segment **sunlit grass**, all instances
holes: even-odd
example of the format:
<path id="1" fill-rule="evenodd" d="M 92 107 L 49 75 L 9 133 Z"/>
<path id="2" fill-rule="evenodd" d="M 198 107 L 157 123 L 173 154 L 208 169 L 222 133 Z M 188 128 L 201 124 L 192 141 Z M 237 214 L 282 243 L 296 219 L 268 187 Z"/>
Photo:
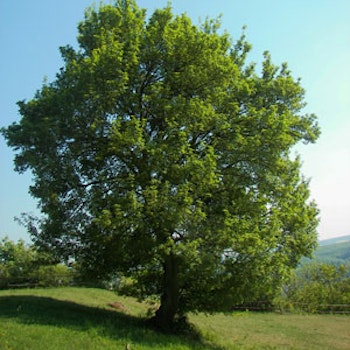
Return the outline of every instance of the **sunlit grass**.
<path id="1" fill-rule="evenodd" d="M 144 322 L 149 305 L 130 298 L 120 297 L 109 291 L 90 288 L 55 288 L 51 289 L 41 289 L 0 291 L 0 349 L 41 349 L 45 350 L 56 349 L 124 349 L 127 343 L 132 350 L 143 350 L 154 349 L 158 350 L 221 349 L 350 349 L 350 317 L 330 315 L 301 315 L 245 312 L 228 314 L 218 314 L 207 316 L 202 314 L 190 316 L 190 320 L 202 336 L 202 339 L 189 336 L 164 335 L 148 328 Z M 112 303 L 116 303 L 116 307 L 108 306 Z"/>
<path id="2" fill-rule="evenodd" d="M 247 349 L 350 349 L 350 316 L 322 315 L 296 315 L 288 314 L 284 315 L 273 313 L 235 313 L 230 316 L 219 314 L 207 317 L 200 315 L 192 320 L 199 325 L 202 333 L 212 338 L 215 343 L 229 349 L 239 348 Z"/>

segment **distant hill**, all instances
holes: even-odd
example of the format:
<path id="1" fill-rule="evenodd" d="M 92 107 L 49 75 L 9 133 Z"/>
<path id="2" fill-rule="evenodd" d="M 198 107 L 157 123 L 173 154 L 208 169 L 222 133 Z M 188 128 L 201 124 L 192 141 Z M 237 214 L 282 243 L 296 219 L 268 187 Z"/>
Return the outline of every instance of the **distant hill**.
<path id="1" fill-rule="evenodd" d="M 334 264 L 338 265 L 343 264 L 350 265 L 350 235 L 320 241 L 319 246 L 314 253 L 314 257 L 313 261 Z M 310 262 L 310 259 L 302 259 L 302 265 L 305 263 Z"/>
<path id="2" fill-rule="evenodd" d="M 332 245 L 335 244 L 347 242 L 350 242 L 350 235 L 346 235 L 348 236 L 342 236 L 334 238 L 323 240 L 319 241 L 320 246 Z"/>

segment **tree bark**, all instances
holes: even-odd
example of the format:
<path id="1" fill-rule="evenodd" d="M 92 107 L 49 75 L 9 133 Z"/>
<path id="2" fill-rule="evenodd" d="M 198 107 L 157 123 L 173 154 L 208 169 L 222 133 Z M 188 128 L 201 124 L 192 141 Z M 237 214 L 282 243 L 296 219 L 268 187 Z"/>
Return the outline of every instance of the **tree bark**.
<path id="1" fill-rule="evenodd" d="M 178 272 L 179 268 L 178 263 L 176 257 L 172 254 L 168 255 L 164 262 L 163 293 L 161 297 L 161 304 L 155 315 L 154 320 L 156 327 L 164 331 L 168 332 L 172 332 L 174 328 L 174 324 L 179 310 L 179 289 Z"/>

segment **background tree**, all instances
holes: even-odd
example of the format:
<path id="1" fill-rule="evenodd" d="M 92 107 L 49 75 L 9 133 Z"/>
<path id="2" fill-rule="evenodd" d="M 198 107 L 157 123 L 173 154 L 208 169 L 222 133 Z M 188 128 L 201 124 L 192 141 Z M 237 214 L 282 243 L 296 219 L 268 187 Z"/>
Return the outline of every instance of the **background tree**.
<path id="1" fill-rule="evenodd" d="M 8 239 L 8 237 L 4 237 L 0 242 L 0 288 L 6 288 L 10 284 L 18 284 L 25 283 L 30 281 L 30 275 L 32 271 L 33 267 L 33 262 L 35 259 L 35 250 L 26 246 L 24 241 L 20 240 L 16 243 Z"/>
<path id="2" fill-rule="evenodd" d="M 254 298 L 264 292 L 272 293 L 302 256 L 310 254 L 316 243 L 317 208 L 309 199 L 308 183 L 300 174 L 300 160 L 290 156 L 290 150 L 299 141 L 314 142 L 319 133 L 314 115 L 302 115 L 304 92 L 299 83 L 293 79 L 285 64 L 280 67 L 273 65 L 269 54 L 265 52 L 261 73 L 257 73 L 254 65 L 245 63 L 250 47 L 243 36 L 234 44 L 227 33 L 219 34 L 219 21 L 209 20 L 199 27 L 194 25 L 186 15 L 173 16 L 170 6 L 154 12 L 146 22 L 145 11 L 138 8 L 134 1 L 121 0 L 86 12 L 85 20 L 79 24 L 78 51 L 69 46 L 61 48 L 64 64 L 53 83 L 43 86 L 32 100 L 19 102 L 21 121 L 2 130 L 8 144 L 16 150 L 15 164 L 18 173 L 30 169 L 34 176 L 34 184 L 30 189 L 44 215 L 38 227 L 30 226 L 36 245 L 46 246 L 62 256 L 73 255 L 92 276 L 98 278 L 117 272 L 134 278 L 140 296 L 159 295 L 162 303 L 154 318 L 157 325 L 169 330 L 175 320 L 189 310 L 223 310 L 235 303 Z"/>
<path id="3" fill-rule="evenodd" d="M 335 266 L 331 264 L 316 262 L 305 264 L 294 273 L 289 283 L 284 288 L 284 294 L 281 300 L 283 304 L 289 305 L 296 309 L 303 310 L 310 312 L 340 312 L 349 313 L 350 295 L 350 276 L 349 278 L 350 269 L 344 265 Z"/>
<path id="4" fill-rule="evenodd" d="M 14 242 L 5 237 L 0 242 L 0 289 L 19 287 L 24 287 L 40 285 L 44 287 L 51 286 L 58 286 L 67 285 L 73 281 L 74 274 L 72 269 L 63 264 L 58 263 L 47 253 L 38 251 L 35 246 L 27 246 L 23 240 Z"/>

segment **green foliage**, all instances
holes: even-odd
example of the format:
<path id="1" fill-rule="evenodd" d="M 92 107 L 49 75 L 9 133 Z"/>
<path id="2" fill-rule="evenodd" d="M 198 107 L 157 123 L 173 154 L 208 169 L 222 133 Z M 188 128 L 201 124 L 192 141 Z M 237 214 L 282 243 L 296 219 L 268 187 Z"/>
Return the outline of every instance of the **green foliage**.
<path id="1" fill-rule="evenodd" d="M 288 285 L 284 289 L 284 300 L 285 304 L 296 309 L 304 310 L 308 312 L 350 312 L 350 284 L 349 269 L 343 265 L 337 266 L 329 264 L 316 262 L 307 264 L 298 269 Z"/>
<path id="2" fill-rule="evenodd" d="M 243 35 L 235 44 L 228 34 L 218 34 L 219 21 L 208 21 L 201 27 L 196 27 L 186 15 L 173 16 L 170 6 L 157 10 L 146 20 L 145 13 L 131 0 L 120 0 L 111 5 L 104 5 L 86 12 L 85 19 L 78 27 L 79 50 L 68 46 L 61 49 L 64 65 L 54 82 L 42 87 L 32 100 L 18 102 L 22 119 L 2 131 L 9 145 L 16 150 L 15 164 L 18 173 L 30 169 L 34 175 L 34 184 L 30 190 L 45 215 L 37 226 L 29 225 L 35 244 L 49 248 L 64 259 L 74 257 L 90 275 L 99 278 L 120 273 L 136 281 L 139 296 L 161 295 L 161 308 L 157 314 L 158 320 L 173 322 L 175 316 L 191 310 L 225 310 L 235 303 L 253 299 L 263 294 L 272 295 L 302 256 L 311 254 L 316 244 L 317 208 L 309 199 L 308 181 L 300 175 L 300 159 L 291 157 L 290 150 L 299 141 L 314 142 L 320 133 L 314 115 L 302 115 L 304 91 L 284 63 L 280 68 L 274 65 L 268 52 L 264 54 L 262 73 L 257 73 L 254 66 L 246 61 L 250 46 Z"/>
<path id="3" fill-rule="evenodd" d="M 66 265 L 54 263 L 49 264 L 51 258 L 46 254 L 39 252 L 32 246 L 27 246 L 24 241 L 20 240 L 16 243 L 6 237 L 0 241 L 0 289 L 12 287 L 37 286 L 37 285 L 45 287 L 52 286 L 60 286 L 69 285 L 72 281 L 74 275 L 72 269 L 68 268 Z"/>
<path id="4" fill-rule="evenodd" d="M 35 274 L 38 280 L 38 284 L 45 287 L 50 286 L 65 286 L 69 285 L 72 281 L 72 271 L 67 268 L 67 266 L 60 264 L 52 266 L 40 266 Z"/>
<path id="5" fill-rule="evenodd" d="M 25 283 L 30 280 L 30 276 L 32 272 L 33 267 L 36 256 L 35 250 L 26 246 L 24 241 L 20 240 L 16 243 L 15 243 L 6 237 L 0 241 L 0 288 L 4 288 L 10 283 Z"/>

